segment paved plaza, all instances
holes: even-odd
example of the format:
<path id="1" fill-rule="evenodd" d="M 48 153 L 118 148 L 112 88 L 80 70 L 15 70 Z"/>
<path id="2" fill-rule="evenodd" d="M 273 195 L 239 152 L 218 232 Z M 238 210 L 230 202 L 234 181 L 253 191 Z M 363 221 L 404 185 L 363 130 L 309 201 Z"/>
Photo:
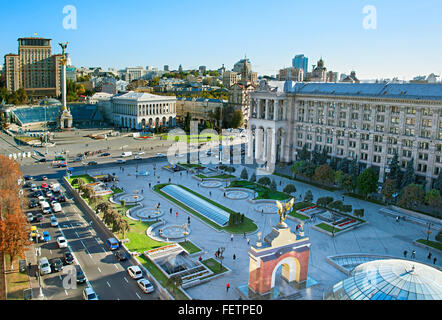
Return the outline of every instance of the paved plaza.
<path id="1" fill-rule="evenodd" d="M 239 299 L 240 295 L 233 289 L 248 282 L 249 262 L 247 238 L 251 244 L 256 243 L 258 230 L 265 236 L 279 220 L 278 214 L 263 214 L 256 211 L 253 204 L 244 199 L 233 200 L 224 197 L 224 192 L 219 188 L 206 188 L 199 185 L 199 181 L 193 178 L 191 173 L 184 171 L 172 173 L 161 168 L 168 162 L 157 162 L 154 176 L 153 164 L 123 165 L 123 172 L 118 165 L 111 169 L 90 168 L 76 171 L 75 174 L 87 173 L 93 175 L 105 173 L 115 173 L 119 178 L 118 186 L 123 188 L 126 193 L 131 194 L 137 190 L 144 197 L 142 202 L 145 207 L 152 207 L 159 202 L 165 213 L 162 217 L 168 224 L 185 224 L 190 215 L 191 219 L 189 239 L 203 250 L 202 259 L 213 258 L 216 250 L 220 247 L 225 247 L 223 266 L 227 266 L 232 272 L 201 285 L 186 289 L 187 293 L 194 299 Z M 402 258 L 404 250 L 409 251 L 408 258 L 412 250 L 416 250 L 416 260 L 425 263 L 431 263 L 427 258 L 428 250 L 413 245 L 411 241 L 426 237 L 426 227 L 404 221 L 396 222 L 394 218 L 383 215 L 377 211 L 383 206 L 345 196 L 345 203 L 352 205 L 354 209 L 365 208 L 365 218 L 369 223 L 355 230 L 338 235 L 334 238 L 312 229 L 311 223 L 307 222 L 304 226 L 305 235 L 310 238 L 311 243 L 309 277 L 317 281 L 318 285 L 302 290 L 300 299 L 322 299 L 324 290 L 347 276 L 325 260 L 331 255 L 362 253 L 377 255 L 385 255 Z M 216 230 L 159 195 L 149 188 L 148 184 L 167 183 L 170 179 L 174 183 L 183 185 L 227 207 L 244 214 L 255 222 L 259 229 L 245 238 L 242 234 L 234 236 L 232 242 L 230 234 Z M 294 184 L 297 190 L 296 195 L 299 201 L 300 195 L 304 195 L 307 190 L 312 190 L 315 202 L 318 197 L 332 196 L 336 199 L 342 199 L 342 192 L 331 192 L 303 183 L 272 175 L 280 192 L 288 184 Z M 286 223 L 294 231 L 297 223 L 287 218 Z M 136 176 L 136 169 L 141 172 L 147 170 L 150 174 L 146 176 Z M 442 258 L 441 253 L 431 252 L 437 258 L 439 266 Z M 243 166 L 237 164 L 235 175 L 239 176 Z M 227 281 L 232 289 L 226 291 Z M 254 170 L 247 167 L 250 176 Z M 172 207 L 172 215 L 168 212 Z M 236 259 L 232 259 L 235 253 Z"/>

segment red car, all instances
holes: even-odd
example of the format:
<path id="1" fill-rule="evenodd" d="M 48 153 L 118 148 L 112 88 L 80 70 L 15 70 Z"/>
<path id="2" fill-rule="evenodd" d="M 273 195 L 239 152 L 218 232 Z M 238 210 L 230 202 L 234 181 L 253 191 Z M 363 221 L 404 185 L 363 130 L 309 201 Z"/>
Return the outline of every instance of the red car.
<path id="1" fill-rule="evenodd" d="M 45 189 L 49 187 L 48 186 L 47 183 L 42 183 L 41 186 L 41 188 Z"/>

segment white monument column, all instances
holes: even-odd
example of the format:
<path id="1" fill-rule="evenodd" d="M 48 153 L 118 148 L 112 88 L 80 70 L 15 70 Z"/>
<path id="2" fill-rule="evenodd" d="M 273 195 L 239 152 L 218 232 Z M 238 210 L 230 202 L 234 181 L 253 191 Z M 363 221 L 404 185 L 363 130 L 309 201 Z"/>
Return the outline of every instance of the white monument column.
<path id="1" fill-rule="evenodd" d="M 271 155 L 271 163 L 276 163 L 276 132 L 277 131 L 273 130 L 272 134 L 272 138 Z"/>
<path id="2" fill-rule="evenodd" d="M 278 121 L 279 107 L 279 100 L 274 100 L 274 118 L 273 116 L 274 120 L 273 118 L 274 121 Z"/>

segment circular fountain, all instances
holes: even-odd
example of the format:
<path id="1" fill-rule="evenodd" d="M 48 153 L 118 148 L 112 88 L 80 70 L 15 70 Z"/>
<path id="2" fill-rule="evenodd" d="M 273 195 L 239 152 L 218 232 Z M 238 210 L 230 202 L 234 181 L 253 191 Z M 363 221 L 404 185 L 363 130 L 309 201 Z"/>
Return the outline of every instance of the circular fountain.
<path id="1" fill-rule="evenodd" d="M 222 182 L 218 181 L 208 180 L 200 183 L 201 186 L 207 188 L 217 188 L 221 186 L 222 186 Z"/>
<path id="2" fill-rule="evenodd" d="M 125 204 L 135 204 L 142 201 L 144 198 L 143 196 L 136 194 L 129 194 L 125 195 L 119 196 L 117 200 L 119 201 L 123 200 L 127 203 Z"/>
<path id="3" fill-rule="evenodd" d="M 249 198 L 249 196 L 250 194 L 244 191 L 241 191 L 237 190 L 235 191 L 230 191 L 226 192 L 226 198 L 233 200 L 240 200 Z"/>
<path id="4" fill-rule="evenodd" d="M 268 214 L 276 214 L 278 210 L 278 209 L 275 204 L 271 203 L 261 203 L 263 204 L 259 204 L 254 207 L 256 211 L 261 213 Z"/>
<path id="5" fill-rule="evenodd" d="M 164 227 L 159 230 L 158 231 L 159 236 L 167 240 L 177 240 L 184 239 L 190 234 L 190 230 L 188 226 L 186 224 L 182 225 L 169 225 Z"/>
<path id="6" fill-rule="evenodd" d="M 157 220 L 164 215 L 164 213 L 161 209 L 153 208 L 155 207 L 152 207 L 148 208 L 143 208 L 130 212 L 131 217 L 135 219 L 140 219 L 143 221 L 155 221 Z"/>

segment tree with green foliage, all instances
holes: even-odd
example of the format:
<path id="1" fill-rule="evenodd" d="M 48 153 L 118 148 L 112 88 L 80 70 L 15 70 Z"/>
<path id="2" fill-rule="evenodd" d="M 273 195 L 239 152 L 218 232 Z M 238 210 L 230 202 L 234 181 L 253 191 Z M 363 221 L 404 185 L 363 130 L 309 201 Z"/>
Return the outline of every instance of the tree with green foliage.
<path id="1" fill-rule="evenodd" d="M 242 111 L 240 110 L 235 110 L 233 114 L 233 116 L 231 122 L 231 128 L 238 128 L 242 126 L 244 122 L 244 116 Z"/>
<path id="2" fill-rule="evenodd" d="M 435 189 L 432 189 L 428 191 L 425 196 L 425 203 L 427 204 L 434 209 L 438 209 L 440 211 L 441 206 L 442 208 L 442 198 L 440 193 L 439 190 Z"/>
<path id="3" fill-rule="evenodd" d="M 288 193 L 286 194 L 291 194 L 296 192 L 296 188 L 293 184 L 289 184 L 285 186 L 283 190 L 283 192 Z"/>
<path id="4" fill-rule="evenodd" d="M 251 176 L 249 181 L 252 183 L 255 183 L 256 181 L 256 175 L 254 172 Z"/>
<path id="5" fill-rule="evenodd" d="M 442 171 L 440 172 L 439 172 L 438 176 L 434 184 L 434 189 L 438 190 L 441 194 L 442 192 Z"/>
<path id="6" fill-rule="evenodd" d="M 385 182 L 382 191 L 382 193 L 388 204 L 393 198 L 393 194 L 396 193 L 396 181 L 392 179 L 388 178 Z"/>
<path id="7" fill-rule="evenodd" d="M 246 168 L 243 168 L 243 169 L 240 175 L 240 178 L 244 180 L 248 180 L 248 172 Z"/>
<path id="8" fill-rule="evenodd" d="M 413 183 L 404 187 L 401 191 L 400 197 L 398 203 L 399 206 L 411 209 L 416 207 L 424 202 L 425 198 L 425 193 L 423 189 L 420 185 L 414 184 Z"/>
<path id="9" fill-rule="evenodd" d="M 348 204 L 343 204 L 342 207 L 341 211 L 345 213 L 351 213 L 352 211 L 352 205 Z"/>
<path id="10" fill-rule="evenodd" d="M 411 158 L 411 159 L 407 164 L 405 172 L 402 179 L 401 187 L 403 188 L 411 184 L 414 184 L 416 179 L 415 175 L 414 162 L 414 158 Z"/>
<path id="11" fill-rule="evenodd" d="M 304 144 L 304 145 L 300 152 L 299 150 L 298 157 L 298 159 L 302 161 L 306 161 L 310 160 L 310 152 L 307 147 L 307 144 Z"/>
<path id="12" fill-rule="evenodd" d="M 268 186 L 271 184 L 271 181 L 269 177 L 263 177 L 259 179 L 258 182 L 258 183 L 263 185 Z"/>
<path id="13" fill-rule="evenodd" d="M 362 172 L 357 179 L 357 185 L 358 193 L 362 195 L 363 195 L 366 199 L 369 194 L 374 192 L 377 190 L 378 176 L 377 172 L 371 167 L 369 167 Z"/>
<path id="14" fill-rule="evenodd" d="M 273 180 L 272 180 L 269 187 L 271 190 L 275 191 L 277 190 L 277 186 L 275 181 Z"/>
<path id="15" fill-rule="evenodd" d="M 362 208 L 363 209 L 354 209 L 354 216 L 357 217 L 363 217 L 364 215 L 364 211 L 366 211 Z"/>
<path id="16" fill-rule="evenodd" d="M 390 179 L 395 181 L 395 185 L 396 189 L 400 187 L 401 183 L 400 179 L 401 177 L 401 171 L 398 156 L 397 152 L 394 152 L 394 155 L 389 165 L 389 171 L 387 174 L 387 179 Z"/>
<path id="17" fill-rule="evenodd" d="M 307 190 L 304 196 L 304 201 L 308 202 L 312 202 L 313 200 L 313 194 L 311 190 Z"/>
<path id="18" fill-rule="evenodd" d="M 323 164 L 315 169 L 314 178 L 317 181 L 321 183 L 329 184 L 333 184 L 335 176 L 334 173 L 333 169 L 327 164 Z"/>
<path id="19" fill-rule="evenodd" d="M 296 177 L 298 175 L 303 174 L 304 171 L 306 166 L 307 162 L 303 160 L 298 160 L 300 161 L 297 161 L 292 165 L 290 169 L 292 172 L 294 177 Z"/>

